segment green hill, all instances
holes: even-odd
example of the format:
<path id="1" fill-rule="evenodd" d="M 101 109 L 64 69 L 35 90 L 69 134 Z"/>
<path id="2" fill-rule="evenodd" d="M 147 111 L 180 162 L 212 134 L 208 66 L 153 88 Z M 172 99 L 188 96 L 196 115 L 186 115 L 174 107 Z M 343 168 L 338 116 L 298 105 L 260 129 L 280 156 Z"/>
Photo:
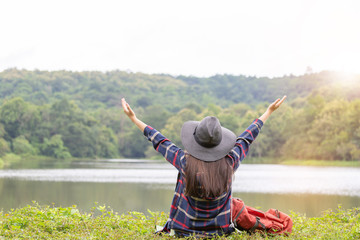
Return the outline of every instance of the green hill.
<path id="1" fill-rule="evenodd" d="M 263 129 L 258 141 L 254 143 L 250 155 L 254 157 L 278 159 L 282 158 L 299 159 L 360 160 L 360 82 L 360 76 L 354 76 L 351 83 L 341 73 L 325 72 L 275 78 L 260 78 L 248 76 L 218 75 L 206 78 L 187 76 L 154 75 L 116 71 L 107 72 L 35 71 L 9 69 L 0 73 L 0 165 L 5 165 L 17 156 L 42 155 L 65 159 L 71 157 L 87 158 L 140 157 L 155 157 L 154 152 L 138 131 L 125 117 L 120 109 L 120 98 L 125 97 L 141 119 L 159 130 L 175 143 L 181 146 L 179 134 L 183 122 L 189 120 L 199 120 L 208 115 L 216 115 L 223 125 L 238 134 L 263 112 L 271 101 L 286 94 L 288 98 L 285 105 L 273 116 Z"/>
<path id="2" fill-rule="evenodd" d="M 73 100 L 80 108 L 85 109 L 107 108 L 117 106 L 121 97 L 125 96 L 132 103 L 138 106 L 145 107 L 159 104 L 168 110 L 175 112 L 181 109 L 187 104 L 197 103 L 204 108 L 210 103 L 225 107 L 238 103 L 245 103 L 253 106 L 264 101 L 271 101 L 275 98 L 285 94 L 294 99 L 307 96 L 316 90 L 335 85 L 341 82 L 341 78 L 334 73 L 324 72 L 299 76 L 286 76 L 279 78 L 259 78 L 247 76 L 217 75 L 207 78 L 183 76 L 174 77 L 169 75 L 151 75 L 139 73 L 130 73 L 119 71 L 103 72 L 39 71 L 32 71 L 11 69 L 0 72 L 0 101 L 14 97 L 21 97 L 26 101 L 39 105 L 50 103 L 63 99 Z M 359 92 L 352 91 L 351 98 L 360 97 Z"/>

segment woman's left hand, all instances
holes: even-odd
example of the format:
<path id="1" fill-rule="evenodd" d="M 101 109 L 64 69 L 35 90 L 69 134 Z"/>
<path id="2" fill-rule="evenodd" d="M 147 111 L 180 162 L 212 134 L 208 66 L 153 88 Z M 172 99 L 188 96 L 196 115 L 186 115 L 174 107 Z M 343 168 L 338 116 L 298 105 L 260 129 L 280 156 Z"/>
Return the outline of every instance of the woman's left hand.
<path id="1" fill-rule="evenodd" d="M 129 104 L 128 104 L 124 98 L 121 99 L 123 109 L 125 114 L 132 120 L 133 120 L 137 117 L 136 116 L 134 112 L 131 108 Z"/>

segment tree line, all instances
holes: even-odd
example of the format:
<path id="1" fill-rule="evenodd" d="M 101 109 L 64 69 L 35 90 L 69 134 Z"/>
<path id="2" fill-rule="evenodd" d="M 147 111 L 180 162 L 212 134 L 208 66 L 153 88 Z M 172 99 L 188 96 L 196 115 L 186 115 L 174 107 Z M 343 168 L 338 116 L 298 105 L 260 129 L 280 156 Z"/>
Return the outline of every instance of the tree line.
<path id="1" fill-rule="evenodd" d="M 189 104 L 195 103 L 205 108 L 210 104 L 215 104 L 224 108 L 236 103 L 244 103 L 254 107 L 259 103 L 272 101 L 276 97 L 286 94 L 293 99 L 306 97 L 314 91 L 324 91 L 325 96 L 330 94 L 325 92 L 338 87 L 335 85 L 342 81 L 342 76 L 332 72 L 324 72 L 294 76 L 290 75 L 276 78 L 224 75 L 217 75 L 206 78 L 187 76 L 174 76 L 157 74 L 129 73 L 121 71 L 100 72 L 42 71 L 32 71 L 13 69 L 8 69 L 0 73 L 0 104 L 7 99 L 21 96 L 25 101 L 38 105 L 53 103 L 62 99 L 72 100 L 80 109 L 87 110 L 117 107 L 121 97 L 125 97 L 134 105 L 145 108 L 152 105 L 161 105 L 167 110 L 174 113 L 179 111 Z M 353 100 L 360 97 L 360 87 L 358 83 L 355 88 L 341 89 L 342 98 Z M 359 82 L 360 77 L 356 77 Z"/>
<path id="2" fill-rule="evenodd" d="M 264 111 L 270 101 L 284 94 L 288 95 L 287 103 L 267 122 L 257 140 L 252 147 L 251 156 L 262 158 L 278 158 L 340 160 L 360 160 L 360 117 L 359 82 L 349 87 L 339 86 L 329 72 L 295 77 L 287 76 L 277 79 L 256 78 L 240 76 L 219 75 L 209 78 L 199 78 L 178 76 L 135 74 L 117 71 L 108 73 L 92 72 L 42 72 L 11 69 L 0 73 L 1 94 L 0 119 L 0 158 L 6 159 L 7 154 L 15 154 L 20 156 L 39 155 L 62 159 L 72 158 L 146 158 L 157 157 L 156 153 L 147 141 L 123 114 L 120 108 L 120 97 L 125 96 L 140 118 L 160 131 L 175 143 L 181 146 L 179 135 L 183 122 L 189 120 L 199 120 L 208 115 L 218 116 L 222 125 L 239 134 L 256 118 Z"/>

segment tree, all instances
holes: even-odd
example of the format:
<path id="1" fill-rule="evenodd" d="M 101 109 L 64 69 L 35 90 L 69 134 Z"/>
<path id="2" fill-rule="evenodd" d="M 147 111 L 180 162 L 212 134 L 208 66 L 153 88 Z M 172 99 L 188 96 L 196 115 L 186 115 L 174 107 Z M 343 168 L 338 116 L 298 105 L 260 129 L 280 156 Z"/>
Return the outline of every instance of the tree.
<path id="1" fill-rule="evenodd" d="M 3 125 L 5 130 L 7 133 L 11 138 L 15 138 L 20 135 L 20 129 L 22 122 L 22 118 L 28 109 L 28 104 L 21 98 L 14 98 L 10 100 L 5 102 L 4 103 L 0 109 L 0 120 Z"/>
<path id="2" fill-rule="evenodd" d="M 127 125 L 129 127 L 125 130 L 127 131 L 122 132 L 117 135 L 119 144 L 119 153 L 123 156 L 127 158 L 144 158 L 145 156 L 145 151 L 148 146 L 149 148 L 149 143 L 144 137 L 137 127 L 133 125 L 130 121 Z"/>
<path id="3" fill-rule="evenodd" d="M 20 136 L 16 138 L 15 138 L 12 143 L 13 152 L 16 154 L 21 155 L 28 154 L 32 155 L 36 154 L 36 151 L 26 138 L 24 136 Z"/>
<path id="4" fill-rule="evenodd" d="M 95 157 L 112 158 L 119 156 L 117 146 L 118 145 L 116 137 L 111 129 L 108 128 L 104 126 L 96 126 L 92 128 L 94 136 L 95 142 Z"/>
<path id="5" fill-rule="evenodd" d="M 162 106 L 158 105 L 154 105 L 147 107 L 144 111 L 144 112 L 141 117 L 142 120 L 146 123 L 157 129 L 163 129 L 168 119 L 171 115 L 168 111 L 165 110 Z"/>
<path id="6" fill-rule="evenodd" d="M 7 153 L 11 152 L 11 150 L 7 141 L 2 138 L 0 138 L 0 157 L 4 156 Z"/>
<path id="7" fill-rule="evenodd" d="M 199 118 L 194 110 L 187 109 L 183 109 L 175 115 L 169 118 L 164 128 L 164 129 L 161 130 L 162 134 L 173 142 L 180 147 L 182 147 L 180 135 L 182 126 L 184 122 L 188 121 L 199 120 L 198 118 Z"/>
<path id="8" fill-rule="evenodd" d="M 64 146 L 61 135 L 54 135 L 49 139 L 45 138 L 44 141 L 44 142 L 41 146 L 41 151 L 43 155 L 54 157 L 60 159 L 64 159 L 69 158 L 72 156 L 71 155 L 68 151 L 68 149 Z"/>
<path id="9" fill-rule="evenodd" d="M 75 157 L 79 157 L 86 158 L 84 157 L 94 158 L 96 155 L 96 142 L 94 134 L 92 134 L 91 128 L 78 122 L 69 123 L 62 132 L 62 137 L 64 144 L 68 149 L 71 155 Z"/>

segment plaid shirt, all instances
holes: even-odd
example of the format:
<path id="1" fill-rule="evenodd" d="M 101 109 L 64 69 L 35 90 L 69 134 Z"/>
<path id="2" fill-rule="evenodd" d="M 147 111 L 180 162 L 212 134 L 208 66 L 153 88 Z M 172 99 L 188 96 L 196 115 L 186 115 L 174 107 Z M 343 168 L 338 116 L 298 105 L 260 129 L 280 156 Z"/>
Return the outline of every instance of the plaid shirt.
<path id="1" fill-rule="evenodd" d="M 171 205 L 169 218 L 161 232 L 170 232 L 172 229 L 177 235 L 184 236 L 195 235 L 201 237 L 228 234 L 235 231 L 231 219 L 231 202 L 232 192 L 230 187 L 229 191 L 218 197 L 213 199 L 201 199 L 184 195 L 184 173 L 186 164 L 186 160 L 184 151 L 176 146 L 159 132 L 148 125 L 144 130 L 144 134 L 153 144 L 155 150 L 162 154 L 166 159 L 170 163 L 179 171 L 179 175 L 172 203 Z M 254 141 L 263 125 L 262 120 L 256 119 L 237 139 L 234 148 L 228 153 L 227 158 L 235 171 L 239 166 L 241 161 L 246 157 L 250 144 Z"/>

